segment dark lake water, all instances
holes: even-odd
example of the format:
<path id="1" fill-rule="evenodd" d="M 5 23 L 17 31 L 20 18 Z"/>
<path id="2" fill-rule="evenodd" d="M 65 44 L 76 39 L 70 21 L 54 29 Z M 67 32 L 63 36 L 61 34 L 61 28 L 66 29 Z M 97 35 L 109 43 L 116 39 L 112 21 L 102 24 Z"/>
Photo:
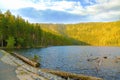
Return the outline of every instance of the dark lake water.
<path id="1" fill-rule="evenodd" d="M 103 47 L 85 46 L 55 46 L 51 47 L 41 48 L 23 49 L 15 50 L 17 52 L 25 56 L 30 58 L 34 56 L 35 55 L 39 55 L 41 58 L 40 63 L 42 68 L 47 68 L 61 70 L 65 71 L 72 72 L 80 74 L 92 75 L 93 76 L 100 77 L 106 80 L 120 80 L 120 58 L 119 60 L 115 60 L 118 59 L 115 57 L 120 57 L 120 47 Z"/>

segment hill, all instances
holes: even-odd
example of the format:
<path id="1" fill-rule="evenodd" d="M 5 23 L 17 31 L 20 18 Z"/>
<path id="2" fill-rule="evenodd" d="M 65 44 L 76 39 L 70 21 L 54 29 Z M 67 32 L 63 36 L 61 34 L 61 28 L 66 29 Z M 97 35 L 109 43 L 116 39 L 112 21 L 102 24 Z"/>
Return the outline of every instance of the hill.
<path id="1" fill-rule="evenodd" d="M 87 23 L 71 24 L 41 24 L 41 29 L 48 32 L 53 33 L 51 34 L 61 35 L 67 38 L 73 39 L 81 42 L 84 42 L 90 45 L 97 46 L 120 46 L 120 21 L 117 21 L 113 22 L 95 22 Z M 79 44 L 79 42 L 75 43 L 78 44 Z"/>

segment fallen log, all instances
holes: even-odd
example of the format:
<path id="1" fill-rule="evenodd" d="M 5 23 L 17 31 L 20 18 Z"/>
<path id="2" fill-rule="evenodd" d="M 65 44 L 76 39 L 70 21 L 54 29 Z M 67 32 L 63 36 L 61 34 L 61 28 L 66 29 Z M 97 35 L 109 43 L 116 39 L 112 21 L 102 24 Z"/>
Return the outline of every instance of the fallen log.
<path id="1" fill-rule="evenodd" d="M 116 64 L 117 63 L 120 62 L 120 56 L 116 56 L 115 59 Z"/>
<path id="2" fill-rule="evenodd" d="M 91 61 L 89 62 L 96 60 L 100 58 L 98 57 L 96 58 L 90 58 L 86 60 L 89 61 Z"/>
<path id="3" fill-rule="evenodd" d="M 116 56 L 116 59 L 120 60 L 120 56 Z"/>
<path id="4" fill-rule="evenodd" d="M 48 69 L 40 69 L 44 72 L 50 73 L 55 75 L 60 76 L 66 79 L 68 78 L 72 78 L 74 80 L 102 80 L 104 79 L 100 78 L 89 76 L 84 75 L 80 74 L 78 74 L 67 72 L 54 70 Z"/>
<path id="5" fill-rule="evenodd" d="M 34 67 L 39 67 L 41 65 L 37 62 L 35 62 L 21 55 L 14 52 L 11 52 L 12 55 L 15 56 L 25 62 Z"/>

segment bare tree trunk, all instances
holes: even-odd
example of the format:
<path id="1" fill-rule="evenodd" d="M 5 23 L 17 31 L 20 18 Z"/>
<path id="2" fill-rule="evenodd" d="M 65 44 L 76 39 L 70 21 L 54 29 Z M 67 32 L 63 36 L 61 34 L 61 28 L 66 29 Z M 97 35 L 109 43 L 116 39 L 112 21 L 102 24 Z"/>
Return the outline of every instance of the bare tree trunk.
<path id="1" fill-rule="evenodd" d="M 35 62 L 23 56 L 16 53 L 12 52 L 12 54 L 20 59 L 25 62 L 31 65 L 31 66 L 38 67 L 39 67 L 40 64 L 37 62 Z"/>
<path id="2" fill-rule="evenodd" d="M 1 40 L 2 40 L 1 45 L 3 48 L 4 44 L 3 39 L 3 35 L 1 35 Z"/>

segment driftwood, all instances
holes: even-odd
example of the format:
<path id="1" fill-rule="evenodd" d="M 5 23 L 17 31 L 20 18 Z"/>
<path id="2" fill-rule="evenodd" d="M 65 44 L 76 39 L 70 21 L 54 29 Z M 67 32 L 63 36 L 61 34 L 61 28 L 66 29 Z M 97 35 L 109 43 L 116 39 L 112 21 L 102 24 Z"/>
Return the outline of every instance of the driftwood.
<path id="1" fill-rule="evenodd" d="M 99 59 L 99 57 L 95 58 L 90 58 L 86 60 L 89 61 L 91 62 L 95 60 Z"/>
<path id="2" fill-rule="evenodd" d="M 82 74 L 78 74 L 67 72 L 54 70 L 46 69 L 40 69 L 45 72 L 46 72 L 57 75 L 58 76 L 60 76 L 67 79 L 68 78 L 72 78 L 74 80 L 103 80 L 103 79 L 95 77 L 83 75 Z"/>
<path id="3" fill-rule="evenodd" d="M 91 62 L 93 62 L 91 61 L 97 60 L 101 58 L 106 59 L 109 57 L 105 56 L 103 57 L 99 57 L 93 58 L 89 58 L 86 60 Z"/>
<path id="4" fill-rule="evenodd" d="M 120 62 L 120 56 L 116 56 L 115 59 L 116 64 L 117 63 Z"/>
<path id="5" fill-rule="evenodd" d="M 120 60 L 120 56 L 116 56 L 116 59 Z"/>
<path id="6" fill-rule="evenodd" d="M 37 62 L 35 62 L 21 55 L 14 52 L 10 53 L 15 56 L 25 62 L 34 67 L 39 67 L 40 64 Z"/>

